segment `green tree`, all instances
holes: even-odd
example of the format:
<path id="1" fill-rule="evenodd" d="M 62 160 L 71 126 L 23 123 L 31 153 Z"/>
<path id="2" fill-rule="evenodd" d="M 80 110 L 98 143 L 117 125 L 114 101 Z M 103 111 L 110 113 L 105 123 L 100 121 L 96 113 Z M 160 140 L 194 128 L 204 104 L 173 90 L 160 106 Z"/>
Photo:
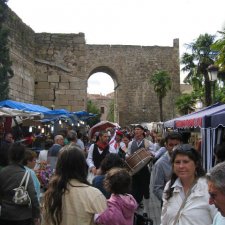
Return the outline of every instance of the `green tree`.
<path id="1" fill-rule="evenodd" d="M 12 63 L 11 63 L 9 55 L 8 41 L 8 37 L 9 31 L 6 27 L 4 23 L 6 21 L 7 17 L 8 8 L 6 4 L 7 0 L 0 0 L 0 82 L 0 100 L 4 100 L 8 98 L 9 90 L 9 79 L 13 77 L 13 72 L 11 68 Z"/>
<path id="2" fill-rule="evenodd" d="M 92 101 L 90 100 L 88 100 L 87 103 L 87 112 L 92 113 L 97 115 L 98 116 L 89 119 L 88 122 L 87 122 L 90 127 L 91 127 L 97 123 L 100 122 L 101 112 L 100 114 L 100 109 L 94 105 Z"/>
<path id="3" fill-rule="evenodd" d="M 216 42 L 211 45 L 211 48 L 212 50 L 217 52 L 218 53 L 216 57 L 215 64 L 219 67 L 218 78 L 220 80 L 223 82 L 223 87 L 225 83 L 225 26 L 223 30 L 218 32 L 221 36 L 221 38 L 216 41 Z"/>
<path id="4" fill-rule="evenodd" d="M 188 93 L 183 94 L 177 98 L 176 103 L 175 101 L 176 107 L 177 109 L 180 114 L 183 115 L 190 113 L 195 110 L 194 106 L 196 102 L 197 97 L 193 94 L 195 93 L 193 92 L 190 94 L 186 94 Z"/>
<path id="5" fill-rule="evenodd" d="M 113 98 L 109 105 L 109 111 L 107 116 L 107 120 L 112 122 L 116 122 L 114 120 L 114 100 Z"/>
<path id="6" fill-rule="evenodd" d="M 196 77 L 199 82 L 199 85 L 203 87 L 205 95 L 204 99 L 205 103 L 206 106 L 210 105 L 212 101 L 211 96 L 209 93 L 211 93 L 211 88 L 207 70 L 208 66 L 214 63 L 214 61 L 216 53 L 212 51 L 210 47 L 213 43 L 215 38 L 215 36 L 207 34 L 201 35 L 194 42 L 187 45 L 189 52 L 184 53 L 181 59 L 181 63 L 185 66 L 181 69 L 185 72 L 187 72 L 187 75 L 184 81 L 186 83 L 193 84 L 194 80 L 196 81 Z"/>
<path id="7" fill-rule="evenodd" d="M 169 89 L 170 91 L 171 87 L 171 79 L 169 75 L 166 71 L 160 70 L 161 71 L 156 71 L 150 78 L 150 83 L 153 84 L 154 88 L 154 90 L 156 93 L 158 97 L 159 104 L 160 110 L 160 121 L 163 121 L 163 106 L 162 101 L 163 99 L 166 95 Z"/>
<path id="8" fill-rule="evenodd" d="M 225 27 L 223 31 L 219 31 L 219 32 L 221 36 L 221 38 L 216 41 L 211 46 L 211 48 L 213 51 L 217 51 L 218 53 L 216 57 L 215 63 L 218 65 L 221 71 L 225 71 Z"/>

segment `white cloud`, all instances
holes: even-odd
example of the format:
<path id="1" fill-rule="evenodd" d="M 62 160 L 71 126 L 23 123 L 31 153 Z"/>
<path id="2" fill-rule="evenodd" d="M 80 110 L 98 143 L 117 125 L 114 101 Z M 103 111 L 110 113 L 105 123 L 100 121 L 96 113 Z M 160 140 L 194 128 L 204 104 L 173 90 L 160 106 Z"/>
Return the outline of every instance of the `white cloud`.
<path id="1" fill-rule="evenodd" d="M 87 92 L 91 94 L 100 94 L 105 95 L 114 91 L 114 83 L 111 77 L 108 75 L 104 73 L 95 73 L 97 74 L 93 74 L 88 80 L 88 85 Z"/>

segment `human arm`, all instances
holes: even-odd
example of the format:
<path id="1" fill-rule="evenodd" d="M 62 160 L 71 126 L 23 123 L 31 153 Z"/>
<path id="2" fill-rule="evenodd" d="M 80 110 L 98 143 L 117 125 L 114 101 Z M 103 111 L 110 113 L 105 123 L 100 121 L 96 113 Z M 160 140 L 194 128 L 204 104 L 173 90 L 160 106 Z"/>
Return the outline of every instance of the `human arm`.
<path id="1" fill-rule="evenodd" d="M 161 201 L 162 201 L 162 197 L 165 184 L 164 176 L 165 178 L 165 176 L 163 168 L 162 168 L 160 163 L 156 163 L 153 167 L 153 175 L 154 173 L 153 182 L 153 192 L 157 198 Z"/>
<path id="2" fill-rule="evenodd" d="M 107 209 L 103 212 L 95 215 L 95 223 L 101 225 L 99 224 L 109 225 L 107 224 L 112 224 L 112 220 L 114 224 L 115 223 L 116 223 L 116 220 L 118 220 L 118 217 L 115 217 L 115 212 L 117 209 L 115 207 L 115 203 L 113 204 L 112 205 L 108 199 L 107 205 Z M 122 221 L 117 221 L 117 222 L 121 222 Z M 116 215 L 118 216 L 118 212 Z"/>
<path id="3" fill-rule="evenodd" d="M 160 158 L 166 151 L 166 148 L 164 147 L 162 147 L 156 151 L 155 154 L 155 158 L 156 160 Z"/>
<path id="4" fill-rule="evenodd" d="M 29 179 L 27 189 L 29 196 L 31 200 L 32 210 L 32 216 L 35 221 L 36 219 L 37 225 L 40 218 L 40 207 L 36 191 L 35 192 L 35 188 L 32 178 L 30 177 L 32 179 Z"/>
<path id="5" fill-rule="evenodd" d="M 131 140 L 128 144 L 127 153 L 128 156 L 131 155 L 131 148 L 132 142 Z"/>
<path id="6" fill-rule="evenodd" d="M 96 172 L 97 171 L 93 161 L 93 156 L 94 144 L 92 144 L 89 149 L 88 154 L 86 161 L 87 164 L 90 171 L 95 174 Z"/>
<path id="7" fill-rule="evenodd" d="M 152 153 L 152 152 L 156 152 L 153 150 L 155 149 L 154 144 L 150 141 L 146 139 L 144 139 L 146 148 L 148 150 Z"/>

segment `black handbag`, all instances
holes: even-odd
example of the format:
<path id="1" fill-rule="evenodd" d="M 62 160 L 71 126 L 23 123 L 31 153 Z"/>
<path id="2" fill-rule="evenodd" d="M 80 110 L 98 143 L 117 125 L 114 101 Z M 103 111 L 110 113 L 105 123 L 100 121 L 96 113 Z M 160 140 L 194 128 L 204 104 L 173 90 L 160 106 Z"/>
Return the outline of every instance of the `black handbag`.
<path id="1" fill-rule="evenodd" d="M 153 225 L 153 220 L 149 218 L 145 215 L 140 215 L 142 214 L 135 213 L 134 216 L 134 221 L 133 225 Z"/>

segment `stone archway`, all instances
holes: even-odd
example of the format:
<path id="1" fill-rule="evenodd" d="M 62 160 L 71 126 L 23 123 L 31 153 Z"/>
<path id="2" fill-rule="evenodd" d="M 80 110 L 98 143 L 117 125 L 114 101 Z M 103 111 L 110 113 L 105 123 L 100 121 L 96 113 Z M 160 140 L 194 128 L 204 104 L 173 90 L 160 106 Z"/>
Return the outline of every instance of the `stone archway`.
<path id="1" fill-rule="evenodd" d="M 117 91 L 118 83 L 117 76 L 114 70 L 106 66 L 98 66 L 91 70 L 88 76 L 88 78 L 94 74 L 100 72 L 108 74 L 112 79 L 114 83 L 114 118 L 117 123 L 119 121 L 118 116 L 119 116 L 118 113 L 117 108 L 118 110 L 117 101 Z M 103 103 L 104 105 L 106 104 L 104 103 Z"/>
<path id="2" fill-rule="evenodd" d="M 10 55 L 15 75 L 10 82 L 10 98 L 14 100 L 34 103 L 50 107 L 54 104 L 56 108 L 65 108 L 71 111 L 85 110 L 87 101 L 87 81 L 90 75 L 97 72 L 104 72 L 110 75 L 114 81 L 115 85 L 115 103 L 116 121 L 122 126 L 130 124 L 143 122 L 143 120 L 154 121 L 159 121 L 159 108 L 157 98 L 152 86 L 149 82 L 150 75 L 159 70 L 166 70 L 170 75 L 173 82 L 172 87 L 168 94 L 163 101 L 165 111 L 163 116 L 166 120 L 174 117 L 175 99 L 180 93 L 179 43 L 178 39 L 173 39 L 173 46 L 142 46 L 120 45 L 88 45 L 85 41 L 85 36 L 83 33 L 75 34 L 65 34 L 35 33 L 31 28 L 26 25 L 10 10 L 11 15 L 7 23 L 11 30 L 9 42 Z M 143 108 L 147 109 L 143 112 Z"/>

